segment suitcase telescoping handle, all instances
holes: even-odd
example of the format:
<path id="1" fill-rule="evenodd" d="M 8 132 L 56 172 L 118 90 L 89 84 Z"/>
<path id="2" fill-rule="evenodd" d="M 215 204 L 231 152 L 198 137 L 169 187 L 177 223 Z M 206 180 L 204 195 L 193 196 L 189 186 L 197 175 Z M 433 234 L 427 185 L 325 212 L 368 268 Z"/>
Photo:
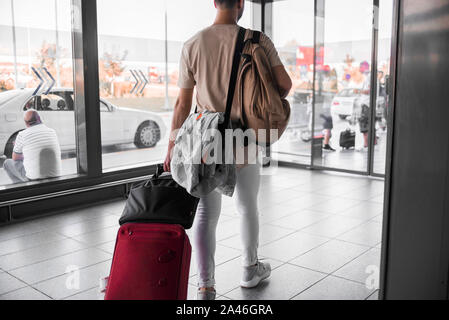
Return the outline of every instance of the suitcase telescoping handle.
<path id="1" fill-rule="evenodd" d="M 145 183 L 144 187 L 147 187 L 151 185 L 151 181 L 157 179 L 159 179 L 162 174 L 164 173 L 164 169 L 163 164 L 158 164 L 156 168 L 156 171 L 154 175 Z"/>
<path id="2" fill-rule="evenodd" d="M 159 178 L 164 172 L 164 165 L 162 164 L 158 164 L 157 167 L 156 172 L 154 176 L 154 178 Z"/>

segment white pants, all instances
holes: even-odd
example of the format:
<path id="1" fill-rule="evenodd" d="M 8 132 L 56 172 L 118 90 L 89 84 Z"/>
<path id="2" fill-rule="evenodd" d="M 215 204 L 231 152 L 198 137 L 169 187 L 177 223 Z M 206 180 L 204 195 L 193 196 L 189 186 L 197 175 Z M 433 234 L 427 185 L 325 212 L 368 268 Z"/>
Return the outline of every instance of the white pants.
<path id="1" fill-rule="evenodd" d="M 258 259 L 257 254 L 259 239 L 259 222 L 257 201 L 260 181 L 260 165 L 253 164 L 245 167 L 237 171 L 237 180 L 235 194 L 234 194 L 237 210 L 241 217 L 240 224 L 240 231 L 243 248 L 243 266 L 250 266 L 256 264 Z M 198 267 L 198 287 L 213 287 L 215 284 L 215 265 L 216 235 L 216 230 L 221 210 L 221 194 L 215 191 L 201 199 L 198 207 L 194 229 L 194 242 Z"/>
<path id="2" fill-rule="evenodd" d="M 3 167 L 5 171 L 13 183 L 17 183 L 26 182 L 30 180 L 26 177 L 26 172 L 22 160 L 15 161 L 11 159 L 8 159 L 4 162 Z"/>

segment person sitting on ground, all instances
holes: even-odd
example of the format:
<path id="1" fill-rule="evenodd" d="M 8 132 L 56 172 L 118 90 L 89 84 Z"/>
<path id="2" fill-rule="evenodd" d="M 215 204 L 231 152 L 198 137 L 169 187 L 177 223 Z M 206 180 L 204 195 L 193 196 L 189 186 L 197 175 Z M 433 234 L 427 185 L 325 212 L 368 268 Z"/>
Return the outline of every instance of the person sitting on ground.
<path id="1" fill-rule="evenodd" d="M 61 175 L 61 153 L 58 138 L 56 132 L 42 123 L 39 113 L 35 110 L 31 109 L 25 112 L 24 119 L 27 128 L 17 135 L 13 151 L 12 158 L 5 161 L 3 167 L 13 183 L 17 183 L 48 178 L 57 177 Z"/>

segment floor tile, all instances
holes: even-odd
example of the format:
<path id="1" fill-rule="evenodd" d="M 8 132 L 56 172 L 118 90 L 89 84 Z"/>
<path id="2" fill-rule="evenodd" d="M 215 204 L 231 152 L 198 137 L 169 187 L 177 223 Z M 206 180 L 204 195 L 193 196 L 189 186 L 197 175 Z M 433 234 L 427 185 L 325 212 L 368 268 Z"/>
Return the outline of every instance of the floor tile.
<path id="1" fill-rule="evenodd" d="M 293 213 L 298 211 L 298 208 L 292 205 L 283 204 L 279 204 L 277 205 L 272 205 L 262 208 L 259 209 L 259 220 L 261 224 L 263 224 L 271 222 L 287 216 L 293 214 Z"/>
<path id="2" fill-rule="evenodd" d="M 27 284 L 21 281 L 16 278 L 5 272 L 4 273 L 0 273 L 0 295 L 19 289 L 27 286 Z"/>
<path id="3" fill-rule="evenodd" d="M 26 222 L 9 225 L 0 226 L 0 242 L 29 235 L 41 232 L 45 230 L 45 227 L 39 226 L 32 222 L 28 221 Z"/>
<path id="4" fill-rule="evenodd" d="M 329 214 L 323 213 L 317 211 L 301 210 L 303 211 L 296 212 L 285 217 L 280 218 L 275 220 L 268 223 L 275 226 L 282 227 L 288 229 L 299 230 L 309 226 L 330 216 Z"/>
<path id="5" fill-rule="evenodd" d="M 0 242 L 0 256 L 20 251 L 39 246 L 43 244 L 49 243 L 60 240 L 65 239 L 65 237 L 52 232 L 42 232 L 38 233 L 27 235 L 21 237 L 8 240 Z"/>
<path id="6" fill-rule="evenodd" d="M 100 291 L 99 287 L 94 287 L 94 288 L 75 294 L 65 298 L 64 300 L 76 300 L 80 301 L 95 300 L 104 300 L 104 294 L 100 292 Z"/>
<path id="7" fill-rule="evenodd" d="M 360 200 L 369 200 L 375 197 L 380 196 L 382 195 L 382 191 L 376 189 L 368 188 L 370 187 L 365 187 L 357 190 L 353 190 L 341 196 L 342 197 L 349 199 Z"/>
<path id="8" fill-rule="evenodd" d="M 10 273 L 16 277 L 30 284 L 36 283 L 65 274 L 74 267 L 80 269 L 111 259 L 111 255 L 95 248 L 90 248 L 62 256 L 42 262 L 31 265 L 13 270 Z"/>
<path id="9" fill-rule="evenodd" d="M 324 273 L 331 273 L 340 268 L 365 252 L 369 250 L 369 247 L 361 246 L 337 240 L 332 240 L 294 259 L 290 263 Z"/>
<path id="10" fill-rule="evenodd" d="M 249 289 L 237 288 L 232 291 L 225 294 L 228 297 L 234 300 L 288 300 L 326 276 L 325 274 L 320 273 L 288 264 L 286 264 L 272 271 L 271 277 L 264 281 L 257 287 L 253 289 Z"/>
<path id="11" fill-rule="evenodd" d="M 96 264 L 89 267 L 80 269 L 78 279 L 75 273 L 65 274 L 34 285 L 35 288 L 54 299 L 63 299 L 85 291 L 94 288 L 98 291 L 100 280 L 108 275 L 110 270 L 111 260 Z M 93 294 L 93 291 L 88 294 Z"/>
<path id="12" fill-rule="evenodd" d="M 323 181 L 319 181 L 315 178 L 316 179 L 310 179 L 312 180 L 308 183 L 301 184 L 292 188 L 294 190 L 302 192 L 314 192 L 330 186 L 327 182 Z"/>
<path id="13" fill-rule="evenodd" d="M 259 252 L 261 255 L 281 261 L 287 262 L 311 250 L 330 240 L 327 238 L 313 235 L 300 232 L 296 232 L 292 234 L 279 240 L 273 242 L 260 248 Z"/>
<path id="14" fill-rule="evenodd" d="M 216 248 L 215 261 L 216 265 L 219 265 L 223 263 L 234 259 L 241 256 L 241 251 L 237 249 L 231 248 L 218 244 L 217 244 Z"/>
<path id="15" fill-rule="evenodd" d="M 283 203 L 283 205 L 289 206 L 293 207 L 296 211 L 304 209 L 307 209 L 312 207 L 326 202 L 332 199 L 331 197 L 327 196 L 311 193 L 307 195 L 306 196 L 299 199 L 292 199 Z"/>
<path id="16" fill-rule="evenodd" d="M 241 263 L 241 259 L 237 258 L 227 262 L 219 266 L 217 266 L 215 271 L 216 289 L 218 294 L 224 294 L 236 288 L 240 285 L 240 279 L 242 270 Z M 197 280 L 195 276 L 195 283 Z"/>
<path id="17" fill-rule="evenodd" d="M 196 300 L 196 295 L 198 288 L 196 286 L 189 284 L 188 287 L 188 291 L 187 300 L 194 301 L 192 300 Z"/>
<path id="18" fill-rule="evenodd" d="M 379 290 L 377 290 L 371 294 L 366 300 L 379 300 Z"/>
<path id="19" fill-rule="evenodd" d="M 227 221 L 221 222 L 223 221 L 219 221 L 217 228 L 216 237 L 217 241 L 219 241 L 233 236 L 239 233 L 240 227 L 240 221 L 237 217 Z"/>
<path id="20" fill-rule="evenodd" d="M 314 191 L 314 193 L 333 197 L 338 197 L 352 191 L 353 190 L 358 188 L 358 186 L 353 184 L 338 183 L 338 187 L 335 185 L 325 187 Z"/>
<path id="21" fill-rule="evenodd" d="M 0 256 L 0 267 L 6 270 L 11 270 L 44 261 L 50 259 L 76 251 L 80 250 L 86 247 L 86 245 L 71 239 L 61 239 L 63 240 L 56 241 L 25 250 L 2 256 Z"/>
<path id="22" fill-rule="evenodd" d="M 266 224 L 261 226 L 259 232 L 259 246 L 265 245 L 282 238 L 294 232 L 293 230 L 271 225 Z M 226 246 L 240 250 L 242 250 L 242 242 L 240 234 L 230 238 L 220 241 L 220 243 Z"/>
<path id="23" fill-rule="evenodd" d="M 355 206 L 345 210 L 339 212 L 339 214 L 344 216 L 362 219 L 365 220 L 373 219 L 373 218 L 382 214 L 383 212 L 383 205 L 378 203 L 366 201 L 364 201 L 359 204 Z"/>
<path id="24" fill-rule="evenodd" d="M 329 213 L 337 214 L 345 211 L 361 203 L 360 201 L 348 199 L 338 198 L 333 198 L 333 199 L 326 201 L 316 205 L 309 208 L 311 210 Z"/>
<path id="25" fill-rule="evenodd" d="M 367 299 L 377 299 L 378 269 L 380 259 L 384 182 L 379 180 L 337 173 L 312 171 L 278 167 L 264 170 L 259 191 L 260 232 L 259 255 L 272 265 L 273 271 L 272 277 L 260 285 L 257 289 L 247 290 L 240 288 L 241 264 L 240 216 L 236 209 L 234 198 L 222 197 L 222 212 L 218 226 L 216 258 L 217 300 L 236 299 Z M 104 298 L 98 291 L 99 278 L 108 275 L 118 229 L 118 221 L 125 205 L 125 200 L 118 200 L 10 225 L 0 226 L 0 299 L 50 299 L 95 300 Z M 189 284 L 189 299 L 196 298 L 197 266 L 193 230 L 187 230 L 193 246 Z M 75 265 L 80 268 L 80 286 L 72 289 L 66 287 L 72 273 L 66 273 L 67 267 Z"/>
<path id="26" fill-rule="evenodd" d="M 378 203 L 383 204 L 385 199 L 384 200 L 384 195 L 380 195 L 369 199 L 370 201 Z"/>
<path id="27" fill-rule="evenodd" d="M 0 300 L 51 300 L 49 297 L 36 290 L 31 287 L 24 287 L 24 288 L 2 295 L 0 295 Z"/>
<path id="28" fill-rule="evenodd" d="M 298 191 L 296 190 L 289 189 L 285 189 L 268 194 L 269 193 L 265 194 L 263 193 L 259 196 L 269 199 L 271 203 L 280 204 L 282 204 L 290 200 L 299 199 L 307 195 L 307 193 Z"/>
<path id="29" fill-rule="evenodd" d="M 352 229 L 362 224 L 365 221 L 358 219 L 340 216 L 331 216 L 312 225 L 306 228 L 302 229 L 303 232 L 321 236 L 332 238 L 336 237 L 343 233 L 347 232 Z"/>
<path id="30" fill-rule="evenodd" d="M 297 296 L 292 299 L 295 300 L 365 300 L 371 293 L 372 295 L 373 290 L 368 289 L 363 285 L 358 283 L 343 279 L 331 276 L 329 276 L 306 290 Z"/>
<path id="31" fill-rule="evenodd" d="M 115 240 L 105 243 L 101 244 L 95 247 L 106 252 L 112 254 L 114 253 L 116 241 Z"/>
<path id="32" fill-rule="evenodd" d="M 380 250 L 376 248 L 373 248 L 356 259 L 352 261 L 334 273 L 334 275 L 347 279 L 359 282 L 363 284 L 374 280 L 378 280 L 379 275 L 380 271 Z"/>
<path id="33" fill-rule="evenodd" d="M 81 222 L 73 224 L 58 227 L 54 229 L 54 231 L 65 236 L 69 237 L 73 237 L 90 232 L 114 226 L 118 227 L 119 225 L 117 216 L 109 215 L 108 216 L 104 216 L 89 220 L 85 220 Z"/>
<path id="34" fill-rule="evenodd" d="M 102 216 L 111 215 L 106 212 L 102 212 L 101 210 L 96 209 L 92 208 L 84 208 L 52 215 L 45 217 L 36 219 L 29 222 L 29 223 L 51 231 L 53 228 L 61 226 L 66 226 L 88 220 L 96 219 Z"/>
<path id="35" fill-rule="evenodd" d="M 369 246 L 374 247 L 381 241 L 382 237 L 382 224 L 375 222 L 368 222 L 361 225 L 352 230 L 337 237 L 337 239 L 346 241 L 357 244 L 365 245 Z"/>
<path id="36" fill-rule="evenodd" d="M 73 237 L 76 240 L 89 245 L 91 246 L 95 246 L 101 244 L 113 241 L 116 239 L 117 234 L 119 227 L 117 226 L 113 226 L 115 227 L 111 227 L 90 232 Z"/>
<path id="37" fill-rule="evenodd" d="M 103 212 L 107 214 L 117 215 L 121 215 L 123 212 L 126 202 L 125 200 L 117 200 L 119 201 L 115 201 L 104 204 L 98 205 L 93 207 L 93 209 Z"/>
<path id="38" fill-rule="evenodd" d="M 383 221 L 383 214 L 381 214 L 377 216 L 372 219 L 371 221 L 381 223 L 382 225 Z"/>

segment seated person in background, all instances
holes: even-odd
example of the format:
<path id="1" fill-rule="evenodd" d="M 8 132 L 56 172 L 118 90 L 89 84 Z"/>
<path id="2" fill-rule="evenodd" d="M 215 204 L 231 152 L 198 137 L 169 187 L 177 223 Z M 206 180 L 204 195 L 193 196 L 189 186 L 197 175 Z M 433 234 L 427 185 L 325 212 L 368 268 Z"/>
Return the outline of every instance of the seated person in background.
<path id="1" fill-rule="evenodd" d="M 24 119 L 27 129 L 21 132 L 17 136 L 13 152 L 12 159 L 6 160 L 3 166 L 10 179 L 15 183 L 26 182 L 32 180 L 36 180 L 61 176 L 61 153 L 58 138 L 56 132 L 52 129 L 45 126 L 42 122 L 38 112 L 35 110 L 31 109 L 25 112 Z"/>

